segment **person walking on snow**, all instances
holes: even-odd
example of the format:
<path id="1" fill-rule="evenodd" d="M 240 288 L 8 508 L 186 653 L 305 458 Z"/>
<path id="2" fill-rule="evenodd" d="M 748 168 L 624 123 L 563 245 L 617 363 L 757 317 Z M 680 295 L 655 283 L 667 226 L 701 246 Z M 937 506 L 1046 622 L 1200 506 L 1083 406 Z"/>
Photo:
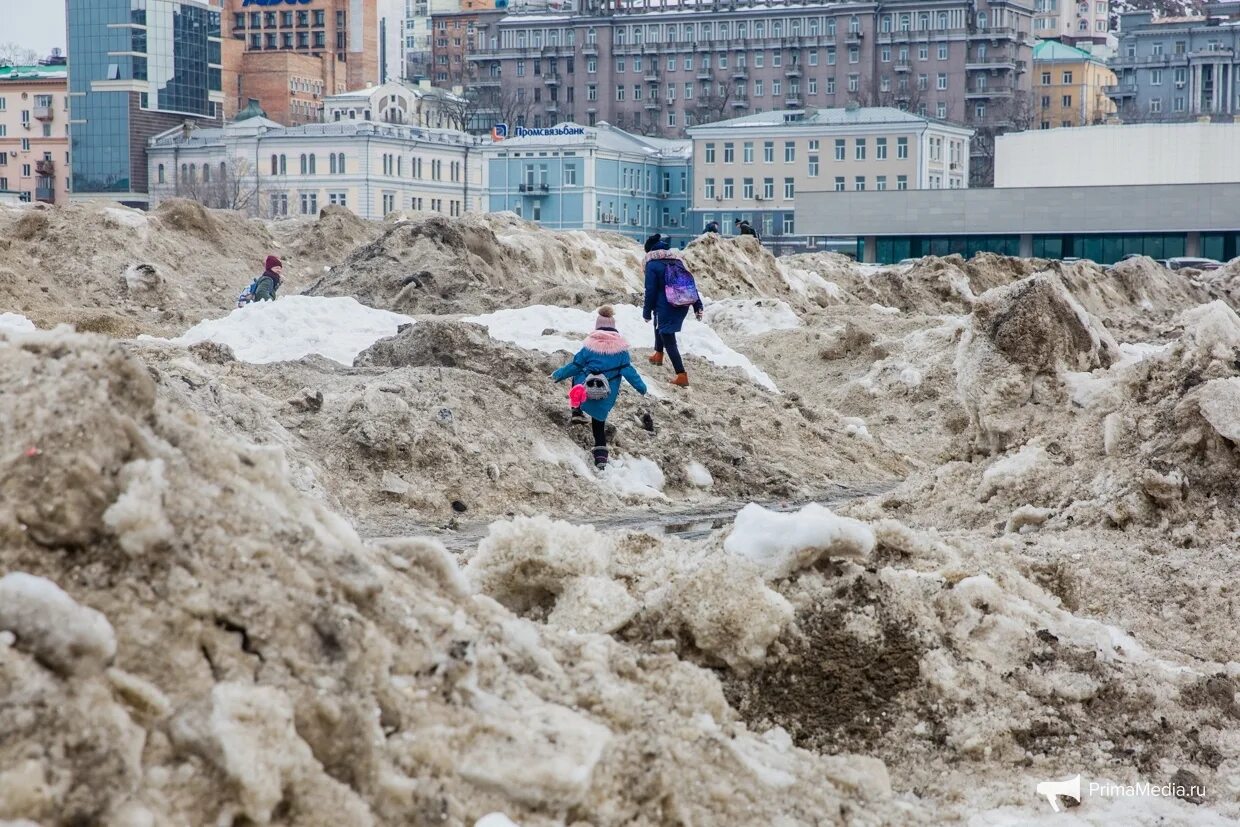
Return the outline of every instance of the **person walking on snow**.
<path id="1" fill-rule="evenodd" d="M 663 365 L 665 353 L 670 360 L 676 375 L 672 382 L 676 386 L 687 387 L 689 383 L 676 338 L 690 309 L 690 305 L 676 306 L 668 301 L 665 288 L 666 282 L 667 260 L 681 258 L 678 253 L 670 250 L 670 240 L 657 233 L 647 239 L 644 246 L 646 251 L 645 270 L 645 296 L 642 319 L 655 325 L 655 352 L 648 358 L 653 365 Z M 691 305 L 698 321 L 702 320 L 703 304 L 699 299 Z"/>
<path id="2" fill-rule="evenodd" d="M 647 393 L 647 386 L 631 364 L 628 341 L 616 330 L 613 307 L 605 306 L 599 309 L 595 324 L 595 330 L 586 337 L 582 347 L 570 362 L 554 372 L 551 377 L 556 383 L 570 378 L 574 388 L 569 397 L 587 397 L 577 401 L 582 412 L 590 417 L 594 442 L 593 457 L 596 468 L 604 469 L 610 459 L 606 438 L 606 421 L 618 398 L 623 378 L 643 396 Z M 583 386 L 578 393 L 577 386 Z"/>
<path id="3" fill-rule="evenodd" d="M 268 255 L 265 261 L 265 271 L 258 279 L 253 291 L 254 301 L 275 300 L 277 291 L 282 282 L 282 261 L 274 255 Z"/>
<path id="4" fill-rule="evenodd" d="M 738 218 L 734 223 L 734 225 L 740 235 L 744 236 L 745 235 L 753 236 L 757 241 L 758 239 L 757 233 L 749 223 L 749 222 Z"/>

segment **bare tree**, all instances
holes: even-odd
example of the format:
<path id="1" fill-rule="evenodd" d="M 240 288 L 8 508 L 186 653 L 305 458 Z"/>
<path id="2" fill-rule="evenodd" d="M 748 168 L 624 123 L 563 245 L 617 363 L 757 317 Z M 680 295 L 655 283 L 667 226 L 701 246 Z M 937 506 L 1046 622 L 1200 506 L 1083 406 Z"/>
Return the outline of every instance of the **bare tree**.
<path id="1" fill-rule="evenodd" d="M 1015 91 L 1010 98 L 993 99 L 988 109 L 986 121 L 974 125 L 975 133 L 971 143 L 970 176 L 970 187 L 992 187 L 994 182 L 995 141 L 998 136 L 1008 132 L 1028 130 L 1034 121 L 1034 113 L 1029 94 L 1024 91 Z"/>
<path id="2" fill-rule="evenodd" d="M 499 87 L 484 87 L 479 90 L 477 105 L 472 110 L 473 116 L 480 118 L 484 116 L 495 123 L 505 123 L 511 127 L 519 125 L 528 125 L 535 105 L 526 95 L 522 95 L 516 89 Z"/>
<path id="3" fill-rule="evenodd" d="M 734 89 L 728 77 L 716 70 L 710 79 L 698 81 L 700 85 L 699 96 L 697 100 L 697 123 L 702 124 L 712 123 L 728 119 L 731 115 L 729 109 L 734 93 Z"/>
<path id="4" fill-rule="evenodd" d="M 22 46 L 17 43 L 10 41 L 0 44 L 0 64 L 15 65 L 34 65 L 39 61 L 40 57 L 36 51 Z"/>
<path id="5" fill-rule="evenodd" d="M 251 212 L 256 210 L 257 178 L 253 165 L 244 158 L 236 157 L 214 168 L 205 163 L 200 171 L 191 171 L 188 177 L 178 178 L 175 188 L 175 196 L 196 201 L 209 208 Z"/>

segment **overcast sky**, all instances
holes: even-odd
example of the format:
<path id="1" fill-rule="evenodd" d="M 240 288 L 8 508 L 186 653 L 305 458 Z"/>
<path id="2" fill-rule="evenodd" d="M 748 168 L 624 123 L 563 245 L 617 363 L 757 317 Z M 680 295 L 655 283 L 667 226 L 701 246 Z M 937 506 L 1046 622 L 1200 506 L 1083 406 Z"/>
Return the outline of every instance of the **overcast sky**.
<path id="1" fill-rule="evenodd" d="M 32 49 L 42 57 L 47 55 L 53 47 L 66 48 L 65 23 L 65 0 L 0 0 L 0 19 L 5 23 L 0 29 L 0 43 L 14 42 L 26 48 Z"/>

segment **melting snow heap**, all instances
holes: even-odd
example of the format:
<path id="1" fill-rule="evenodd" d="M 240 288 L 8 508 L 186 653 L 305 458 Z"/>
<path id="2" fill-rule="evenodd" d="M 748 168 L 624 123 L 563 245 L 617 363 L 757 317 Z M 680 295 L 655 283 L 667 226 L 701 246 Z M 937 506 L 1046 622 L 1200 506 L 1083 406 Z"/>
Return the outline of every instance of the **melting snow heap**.
<path id="1" fill-rule="evenodd" d="M 601 634 L 559 632 L 519 618 L 472 588 L 440 545 L 414 539 L 367 547 L 342 519 L 290 488 L 281 454 L 224 438 L 198 416 L 159 398 L 146 367 L 115 342 L 61 331 L 2 334 L 0 348 L 0 540 L 0 770 L 0 818 L 48 825 L 185 823 L 314 825 L 424 823 L 468 824 L 500 812 L 529 827 L 586 819 L 601 825 L 809 823 L 823 813 L 888 807 L 890 789 L 882 762 L 855 756 L 821 757 L 794 747 L 780 731 L 750 733 L 727 705 L 718 678 L 669 654 L 644 654 Z"/>

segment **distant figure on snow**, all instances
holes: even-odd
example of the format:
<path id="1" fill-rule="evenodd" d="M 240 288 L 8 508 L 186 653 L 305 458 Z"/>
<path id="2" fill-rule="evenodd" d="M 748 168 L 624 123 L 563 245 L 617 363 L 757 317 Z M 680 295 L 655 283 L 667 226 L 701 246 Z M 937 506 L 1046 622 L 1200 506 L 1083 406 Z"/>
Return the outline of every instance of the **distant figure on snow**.
<path id="1" fill-rule="evenodd" d="M 670 239 L 656 233 L 646 240 L 644 321 L 655 323 L 655 352 L 648 358 L 653 365 L 662 365 L 665 353 L 670 358 L 676 375 L 671 384 L 686 388 L 689 383 L 676 338 L 691 307 L 700 322 L 703 314 L 703 305 L 692 276 L 686 268 L 679 253 L 670 250 Z"/>
<path id="2" fill-rule="evenodd" d="M 705 225 L 704 232 L 706 234 L 717 234 L 721 231 L 717 221 L 712 220 Z"/>
<path id="3" fill-rule="evenodd" d="M 747 235 L 752 236 L 758 239 L 758 235 L 749 222 L 741 219 L 737 219 L 734 225 L 740 235 Z"/>
<path id="4" fill-rule="evenodd" d="M 254 287 L 254 301 L 260 301 L 275 300 L 277 291 L 282 282 L 282 261 L 274 255 L 268 255 L 265 261 L 265 271 L 257 280 Z"/>
<path id="5" fill-rule="evenodd" d="M 556 383 L 571 378 L 570 404 L 591 418 L 592 433 L 594 440 L 593 457 L 596 468 L 601 470 L 607 466 L 609 454 L 606 438 L 606 420 L 617 400 L 621 389 L 621 378 L 628 381 L 642 396 L 647 393 L 647 386 L 631 364 L 628 343 L 616 328 L 613 307 L 605 306 L 599 309 L 594 331 L 587 336 L 581 349 L 570 362 L 554 372 L 551 377 Z"/>

